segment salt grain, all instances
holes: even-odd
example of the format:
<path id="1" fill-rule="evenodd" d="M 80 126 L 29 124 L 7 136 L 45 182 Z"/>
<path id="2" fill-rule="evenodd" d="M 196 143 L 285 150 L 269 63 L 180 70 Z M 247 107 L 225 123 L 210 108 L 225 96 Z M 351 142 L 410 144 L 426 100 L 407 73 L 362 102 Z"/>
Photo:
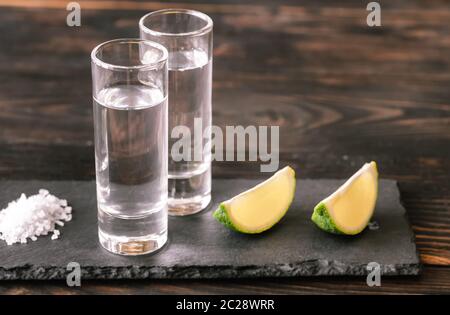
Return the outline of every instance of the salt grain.
<path id="1" fill-rule="evenodd" d="M 48 190 L 40 189 L 39 194 L 31 196 L 27 198 L 25 194 L 21 194 L 20 198 L 15 201 L 10 202 L 6 208 L 0 211 L 0 240 L 5 240 L 8 245 L 16 243 L 26 244 L 29 237 L 32 241 L 37 241 L 37 236 L 44 235 L 48 235 L 49 231 L 53 233 L 50 239 L 54 240 L 58 238 L 60 234 L 59 230 L 55 229 L 55 224 L 59 226 L 64 226 L 64 221 L 69 222 L 72 218 L 72 208 L 67 205 L 67 201 L 56 197 L 50 194 Z"/>

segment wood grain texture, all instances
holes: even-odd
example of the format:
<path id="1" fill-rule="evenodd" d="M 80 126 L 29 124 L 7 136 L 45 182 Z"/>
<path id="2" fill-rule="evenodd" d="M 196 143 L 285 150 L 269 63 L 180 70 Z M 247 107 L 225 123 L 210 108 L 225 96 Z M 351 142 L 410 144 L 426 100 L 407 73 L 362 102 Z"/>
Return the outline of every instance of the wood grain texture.
<path id="1" fill-rule="evenodd" d="M 90 66 L 89 52 L 98 43 L 113 38 L 138 36 L 137 21 L 145 12 L 166 7 L 186 7 L 204 11 L 214 19 L 214 66 L 213 121 L 215 125 L 280 125 L 280 164 L 292 164 L 300 178 L 346 178 L 368 160 L 378 161 L 381 176 L 398 180 L 403 200 L 414 229 L 422 262 L 428 265 L 450 266 L 450 26 L 450 6 L 446 0 L 382 1 L 382 28 L 367 27 L 365 4 L 355 0 L 339 3 L 335 1 L 236 1 L 232 0 L 171 2 L 81 0 L 82 26 L 78 28 L 66 27 L 65 0 L 19 1 L 0 1 L 0 178 L 92 179 L 94 175 Z M 213 165 L 213 175 L 219 177 L 261 177 L 258 163 L 219 162 Z M 448 269 L 429 267 L 419 283 L 433 292 L 450 292 Z M 317 287 L 340 291 L 340 287 L 321 280 L 292 280 L 292 285 L 285 286 L 285 292 L 315 291 Z M 160 285 L 168 291 L 208 290 L 200 282 Z M 403 286 L 395 281 L 391 288 L 426 293 L 420 285 Z M 367 289 L 356 281 L 348 290 L 366 293 Z M 121 286 L 130 292 L 144 284 L 134 283 Z M 218 282 L 211 285 L 219 292 L 225 283 Z M 232 288 L 247 288 L 246 284 L 232 284 Z M 270 286 L 271 282 L 261 281 L 256 286 Z"/>

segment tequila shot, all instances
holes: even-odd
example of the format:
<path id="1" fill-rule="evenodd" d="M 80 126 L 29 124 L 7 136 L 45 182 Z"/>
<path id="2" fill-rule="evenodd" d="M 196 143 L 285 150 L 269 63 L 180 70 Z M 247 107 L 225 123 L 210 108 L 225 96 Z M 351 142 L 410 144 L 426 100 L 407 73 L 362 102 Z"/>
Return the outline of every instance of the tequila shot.
<path id="1" fill-rule="evenodd" d="M 168 52 L 169 86 L 169 143 L 168 206 L 170 215 L 188 215 L 198 212 L 207 207 L 211 199 L 211 152 L 210 148 L 212 111 L 211 106 L 212 76 L 212 35 L 213 23 L 210 17 L 198 11 L 179 9 L 167 9 L 149 13 L 140 19 L 139 25 L 141 38 L 158 42 L 167 48 Z M 192 141 L 186 146 L 189 151 L 186 158 L 179 159 L 174 157 L 173 150 L 175 144 L 180 141 L 178 127 L 188 128 Z M 193 136 L 200 133 L 200 139 Z"/>
<path id="2" fill-rule="evenodd" d="M 102 43 L 92 51 L 93 108 L 95 141 L 96 182 L 98 209 L 98 232 L 101 245 L 110 252 L 125 255 L 138 255 L 152 252 L 162 247 L 167 241 L 167 208 L 168 154 L 167 51 L 162 45 L 149 41 L 138 39 L 119 39 Z"/>

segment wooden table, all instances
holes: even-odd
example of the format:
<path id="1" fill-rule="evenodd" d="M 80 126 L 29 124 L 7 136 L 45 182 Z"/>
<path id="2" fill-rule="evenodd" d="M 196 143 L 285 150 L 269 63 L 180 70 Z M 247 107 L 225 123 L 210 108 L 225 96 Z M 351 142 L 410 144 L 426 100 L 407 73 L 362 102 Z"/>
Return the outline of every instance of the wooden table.
<path id="1" fill-rule="evenodd" d="M 446 293 L 450 292 L 450 7 L 448 1 L 402 0 L 382 3 L 382 27 L 367 27 L 365 2 L 354 0 L 338 5 L 336 1 L 293 1 L 258 0 L 246 1 L 229 0 L 177 3 L 141 1 L 81 0 L 82 27 L 67 27 L 66 22 L 66 0 L 0 0 L 0 179 L 69 179 L 90 180 L 94 178 L 93 136 L 91 94 L 90 52 L 96 44 L 114 38 L 138 36 L 137 20 L 146 12 L 167 7 L 183 7 L 201 10 L 214 19 L 214 89 L 213 94 L 214 124 L 223 127 L 227 125 L 280 125 L 280 162 L 294 167 L 301 178 L 347 178 L 366 161 L 377 160 L 382 178 L 398 179 L 404 204 L 416 235 L 416 241 L 424 267 L 422 276 L 415 278 L 383 278 L 381 287 L 369 288 L 363 278 L 313 278 L 195 281 L 83 281 L 80 289 L 67 288 L 64 282 L 0 282 L 0 293 L 12 294 L 23 293 L 198 293 Z M 259 163 L 214 162 L 213 173 L 215 177 L 259 177 Z"/>

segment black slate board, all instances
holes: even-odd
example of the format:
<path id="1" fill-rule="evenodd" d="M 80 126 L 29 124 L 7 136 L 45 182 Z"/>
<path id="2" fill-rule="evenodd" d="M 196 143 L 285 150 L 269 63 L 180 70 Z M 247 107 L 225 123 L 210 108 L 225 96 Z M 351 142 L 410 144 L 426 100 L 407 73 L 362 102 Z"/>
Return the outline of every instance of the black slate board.
<path id="1" fill-rule="evenodd" d="M 412 232 L 399 199 L 399 192 L 395 181 L 380 180 L 379 198 L 374 219 L 380 225 L 378 230 L 366 229 L 363 233 L 355 237 L 332 235 L 320 231 L 310 220 L 311 211 L 316 203 L 336 189 L 344 181 L 340 180 L 298 180 L 295 200 L 284 219 L 270 230 L 260 235 L 243 235 L 228 230 L 213 219 L 211 213 L 218 203 L 260 182 L 255 180 L 241 180 L 222 179 L 213 181 L 213 202 L 207 210 L 189 217 L 169 217 L 169 243 L 156 254 L 134 257 L 124 257 L 112 254 L 102 249 L 97 240 L 95 183 L 76 181 L 0 181 L 0 208 L 6 207 L 9 201 L 18 197 L 21 192 L 33 194 L 43 187 L 59 197 L 67 199 L 73 208 L 73 220 L 62 228 L 59 240 L 51 241 L 49 236 L 41 237 L 35 242 L 6 246 L 5 241 L 0 241 L 0 279 L 64 279 L 68 273 L 66 269 L 68 262 L 78 262 L 82 269 L 82 279 L 207 278 L 274 277 L 332 275 L 367 275 L 366 265 L 370 262 L 380 263 L 382 275 L 416 275 L 421 271 Z"/>

